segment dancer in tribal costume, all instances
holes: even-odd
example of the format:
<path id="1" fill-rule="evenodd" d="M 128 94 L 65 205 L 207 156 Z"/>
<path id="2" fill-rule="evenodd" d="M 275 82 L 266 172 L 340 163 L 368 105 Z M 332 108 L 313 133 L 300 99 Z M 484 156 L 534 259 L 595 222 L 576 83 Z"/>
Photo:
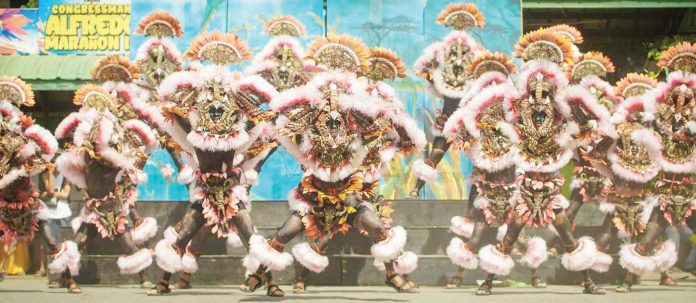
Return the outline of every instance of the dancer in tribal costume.
<path id="1" fill-rule="evenodd" d="M 569 82 L 558 64 L 570 62 L 571 48 L 569 41 L 549 31 L 539 30 L 525 35 L 515 47 L 515 55 L 525 61 L 522 71 L 517 83 L 517 94 L 505 99 L 503 106 L 506 118 L 511 127 L 507 136 L 515 146 L 514 164 L 523 172 L 518 177 L 519 191 L 514 194 L 514 211 L 503 240 L 497 245 L 487 245 L 479 250 L 479 265 L 490 274 L 476 292 L 480 295 L 490 295 L 495 275 L 507 275 L 515 264 L 509 254 L 520 232 L 525 226 L 542 227 L 553 225 L 558 232 L 566 251 L 562 258 L 562 263 L 567 270 L 582 272 L 585 288 L 584 292 L 591 294 L 605 294 L 604 290 L 595 285 L 590 278 L 588 270 L 600 261 L 605 261 L 608 256 L 604 256 L 597 251 L 594 241 L 587 236 L 577 240 L 573 234 L 565 209 L 569 203 L 560 192 L 564 179 L 557 171 L 567 164 L 573 156 L 572 136 L 578 132 L 578 127 L 569 121 L 563 116 L 559 107 L 559 98 Z"/>
<path id="2" fill-rule="evenodd" d="M 668 240 L 658 246 L 657 239 L 668 225 L 680 227 L 686 224 L 692 229 L 696 229 L 696 216 L 692 216 L 696 208 L 696 185 L 693 177 L 696 172 L 696 85 L 696 44 L 683 42 L 668 49 L 662 53 L 658 66 L 670 71 L 665 82 L 658 85 L 649 95 L 652 101 L 646 115 L 653 119 L 649 129 L 638 130 L 632 138 L 649 150 L 650 158 L 656 161 L 661 170 L 654 183 L 654 192 L 657 197 L 657 205 L 649 219 L 642 239 L 639 243 L 623 246 L 620 252 L 621 263 L 632 272 L 650 271 L 663 272 L 675 264 L 677 260 L 676 244 Z M 662 275 L 661 284 L 671 284 L 675 282 L 668 276 Z M 627 290 L 630 290 L 632 276 L 628 276 L 624 282 Z"/>
<path id="3" fill-rule="evenodd" d="M 650 159 L 647 149 L 637 144 L 633 137 L 642 129 L 650 124 L 653 116 L 646 111 L 653 106 L 647 92 L 657 85 L 655 81 L 644 75 L 631 74 L 618 82 L 616 91 L 624 99 L 617 105 L 612 119 L 612 127 L 615 131 L 611 138 L 609 148 L 596 148 L 586 154 L 594 166 L 611 180 L 603 189 L 599 209 L 607 215 L 604 222 L 602 232 L 597 238 L 597 246 L 600 251 L 607 251 L 612 240 L 617 238 L 624 242 L 620 263 L 628 272 L 625 282 L 616 287 L 616 292 L 630 292 L 633 277 L 654 270 L 652 258 L 660 258 L 660 256 L 652 256 L 643 260 L 639 258 L 625 259 L 626 247 L 636 242 L 643 233 L 656 204 L 656 198 L 650 190 L 650 183 L 659 171 L 658 165 Z"/>
<path id="4" fill-rule="evenodd" d="M 289 205 L 292 213 L 271 240 L 256 235 L 251 238 L 250 254 L 243 260 L 249 274 L 245 285 L 248 290 L 253 291 L 263 286 L 265 272 L 283 270 L 292 263 L 293 257 L 284 251 L 285 245 L 302 231 L 309 240 L 330 239 L 338 233 L 345 233 L 353 227 L 368 235 L 374 244 L 371 249 L 373 256 L 385 264 L 388 284 L 400 292 L 419 292 L 417 286 L 397 272 L 409 272 L 416 264 L 415 254 L 402 252 L 406 239 L 406 232 L 402 227 L 386 228 L 373 207 L 372 201 L 363 200 L 364 175 L 360 169 L 364 163 L 365 158 L 372 148 L 381 148 L 382 137 L 393 131 L 387 118 L 378 116 L 383 110 L 383 104 L 365 104 L 368 99 L 366 84 L 355 77 L 358 72 L 366 72 L 369 65 L 370 50 L 354 37 L 329 35 L 329 38 L 319 38 L 309 47 L 308 56 L 319 67 L 328 71 L 316 75 L 306 85 L 282 92 L 271 103 L 271 108 L 280 115 L 276 121 L 279 143 L 303 165 L 304 176 L 298 187 L 289 194 Z M 328 258 L 318 253 L 319 249 L 304 243 L 293 247 L 292 251 L 302 265 L 318 273 L 328 266 Z M 283 291 L 267 279 L 269 296 L 283 296 Z"/>
<path id="5" fill-rule="evenodd" d="M 571 183 L 571 194 L 566 212 L 572 223 L 582 204 L 596 202 L 603 200 L 604 187 L 610 186 L 610 179 L 604 175 L 593 165 L 594 157 L 608 148 L 605 132 L 614 133 L 611 129 L 610 116 L 614 107 L 621 101 L 614 93 L 614 89 L 605 79 L 607 74 L 614 72 L 614 66 L 610 59 L 599 52 L 587 52 L 572 62 L 566 71 L 568 78 L 573 86 L 568 88 L 565 102 L 576 106 L 571 106 L 565 114 L 569 119 L 574 121 L 580 128 L 579 134 L 575 135 L 577 147 L 573 161 L 575 166 Z M 598 147 L 599 142 L 604 142 L 606 146 Z M 597 148 L 603 149 L 600 153 Z"/>
<path id="6" fill-rule="evenodd" d="M 365 82 L 364 87 L 368 99 L 357 101 L 365 104 L 362 106 L 377 106 L 380 110 L 376 117 L 383 117 L 390 126 L 392 131 L 371 142 L 363 163 L 359 169 L 362 173 L 363 186 L 360 193 L 363 201 L 371 203 L 375 212 L 380 218 L 385 228 L 391 228 L 393 208 L 391 202 L 384 200 L 377 192 L 382 171 L 388 166 L 390 161 L 397 155 L 404 157 L 416 151 L 423 149 L 426 143 L 425 135 L 415 122 L 408 114 L 393 88 L 384 82 L 405 77 L 405 68 L 401 59 L 393 51 L 383 48 L 370 48 L 369 67 L 366 73 L 360 72 L 358 81 Z M 322 271 L 323 267 L 312 266 L 320 259 L 314 259 L 315 254 L 311 250 L 319 254 L 324 254 L 330 240 L 327 236 L 314 240 L 312 244 L 303 243 L 292 251 L 296 260 L 303 265 L 301 270 L 297 272 L 293 285 L 293 293 L 305 293 L 307 284 L 306 279 L 311 271 Z M 406 280 L 409 274 L 416 269 L 414 265 L 410 267 L 398 267 L 397 273 L 402 274 Z M 374 265 L 381 270 L 385 270 L 382 260 L 376 259 Z M 415 265 L 416 255 L 411 252 L 404 252 L 413 260 Z"/>
<path id="7" fill-rule="evenodd" d="M 260 53 L 255 56 L 250 65 L 243 73 L 250 78 L 259 77 L 269 83 L 279 92 L 303 85 L 311 78 L 312 72 L 311 67 L 303 62 L 305 52 L 298 38 L 306 35 L 305 26 L 292 16 L 277 16 L 265 22 L 263 28 L 265 33 L 272 37 Z M 278 143 L 274 140 L 260 140 L 248 150 L 247 156 L 259 160 L 254 169 L 259 174 L 264 162 L 278 149 Z"/>
<path id="8" fill-rule="evenodd" d="M 198 270 L 197 259 L 207 238 L 214 235 L 220 238 L 239 236 L 245 245 L 254 231 L 250 216 L 251 205 L 247 196 L 248 186 L 256 174 L 253 169 L 256 164 L 254 160 L 245 157 L 246 152 L 259 139 L 269 135 L 269 125 L 266 121 L 271 115 L 263 110 L 262 104 L 270 101 L 277 93 L 271 85 L 259 77 L 242 78 L 240 74 L 228 70 L 227 65 L 240 63 L 251 58 L 248 48 L 236 35 L 213 32 L 200 35 L 194 39 L 187 53 L 193 69 L 172 74 L 161 83 L 159 90 L 160 97 L 163 101 L 162 110 L 168 120 L 166 130 L 184 150 L 193 150 L 195 156 L 188 165 L 194 172 L 187 175 L 179 174 L 179 180 L 184 183 L 192 183 L 190 188 L 191 206 L 176 226 L 167 228 L 164 233 L 164 239 L 157 243 L 155 250 L 158 266 L 165 271 L 162 279 L 147 295 L 159 295 L 171 292 L 169 282 L 172 274 L 178 271 L 191 274 Z M 182 284 L 188 284 L 187 275 Z"/>
<path id="9" fill-rule="evenodd" d="M 515 66 L 511 59 L 502 54 L 484 51 L 477 54 L 468 69 L 474 80 L 468 86 L 467 96 L 463 99 L 459 109 L 445 122 L 444 135 L 456 149 L 461 149 L 474 163 L 474 170 L 471 201 L 467 215 L 453 217 L 450 229 L 455 235 L 446 251 L 451 261 L 460 267 L 458 274 L 453 277 L 448 284 L 448 288 L 458 288 L 463 281 L 464 269 L 474 269 L 478 267 L 478 259 L 474 252 L 478 251 L 483 232 L 492 225 L 499 225 L 497 240 L 501 241 L 506 231 L 508 223 L 513 216 L 514 198 L 513 194 L 517 187 L 513 157 L 516 148 L 507 136 L 511 133 L 511 126 L 506 122 L 503 107 L 504 99 L 516 93 L 509 76 L 515 73 Z M 542 288 L 547 286 L 536 273 L 536 268 L 547 259 L 548 255 L 543 239 L 535 237 L 528 241 L 525 254 L 520 262 L 532 270 L 532 286 Z M 462 238 L 468 239 L 465 244 Z"/>
<path id="10" fill-rule="evenodd" d="M 150 219 L 137 226 L 139 217 L 131 217 L 131 212 L 135 207 L 138 193 L 135 183 L 147 177 L 138 167 L 137 163 L 147 158 L 147 154 L 158 146 L 154 131 L 144 123 L 137 119 L 125 119 L 116 115 L 119 111 L 119 101 L 107 91 L 96 85 L 89 84 L 81 87 L 75 94 L 74 103 L 81 106 L 79 111 L 71 114 L 60 123 L 55 131 L 56 137 L 66 141 L 65 150 L 56 160 L 57 169 L 68 180 L 83 191 L 85 204 L 77 221 L 75 240 L 79 249 L 83 250 L 88 243 L 97 236 L 108 239 L 117 240 L 127 255 L 118 257 L 117 264 L 122 274 L 140 274 L 140 283 L 146 283 L 142 271 L 152 263 L 151 251 L 147 248 L 139 248 L 138 243 L 143 243 L 152 234 L 143 232 L 143 227 L 152 224 L 151 229 L 156 229 L 156 221 Z M 67 284 L 71 285 L 70 271 L 66 271 Z M 120 72 L 120 68 L 113 71 Z M 78 290 L 76 284 L 73 289 Z"/>
<path id="11" fill-rule="evenodd" d="M 48 253 L 53 259 L 48 268 L 51 273 L 71 272 L 73 274 L 79 274 L 80 254 L 75 243 L 71 241 L 57 243 L 50 233 L 48 209 L 40 200 L 38 191 L 30 178 L 40 173 L 49 166 L 58 149 L 58 144 L 55 138 L 49 131 L 34 123 L 33 119 L 23 114 L 19 106 L 34 106 L 34 95 L 29 85 L 16 78 L 0 76 L 0 113 L 2 117 L 0 124 L 0 234 L 3 244 L 13 246 L 19 241 L 31 242 L 36 234 L 40 236 Z M 69 292 L 76 293 L 80 290 L 71 278 L 66 283 Z"/>
<path id="12" fill-rule="evenodd" d="M 484 27 L 484 17 L 474 4 L 466 3 L 449 4 L 437 17 L 437 23 L 454 29 L 442 41 L 438 41 L 428 46 L 414 64 L 414 68 L 419 76 L 424 79 L 427 90 L 436 98 L 442 98 L 444 104 L 442 109 L 438 110 L 431 130 L 434 136 L 429 154 L 426 159 L 415 162 L 413 169 L 417 179 L 415 187 L 410 194 L 413 198 L 418 196 L 426 182 L 434 181 L 437 177 L 437 166 L 450 146 L 446 139 L 442 134 L 443 125 L 458 107 L 461 100 L 467 92 L 466 85 L 471 76 L 467 71 L 476 51 L 482 50 L 481 46 L 463 30 L 470 27 Z"/>

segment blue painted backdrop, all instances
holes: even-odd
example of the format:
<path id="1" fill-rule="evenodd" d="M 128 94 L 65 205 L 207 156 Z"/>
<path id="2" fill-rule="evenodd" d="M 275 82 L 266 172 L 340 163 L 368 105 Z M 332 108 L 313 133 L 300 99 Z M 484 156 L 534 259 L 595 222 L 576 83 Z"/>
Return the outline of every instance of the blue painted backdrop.
<path id="1" fill-rule="evenodd" d="M 279 14 L 293 15 L 305 24 L 309 37 L 303 40 L 306 46 L 315 36 L 323 35 L 324 31 L 350 34 L 359 37 L 368 45 L 387 47 L 397 52 L 410 68 L 425 46 L 446 35 L 448 31 L 435 23 L 435 16 L 451 1 L 401 0 L 326 0 L 326 9 L 323 0 L 214 0 L 202 1 L 186 0 L 174 2 L 147 0 L 132 0 L 132 29 L 136 26 L 139 19 L 151 12 L 165 10 L 181 20 L 185 36 L 174 40 L 183 53 L 193 37 L 202 32 L 216 30 L 234 32 L 247 41 L 254 52 L 259 51 L 269 38 L 262 33 L 262 19 Z M 473 1 L 486 17 L 486 25 L 484 29 L 471 30 L 471 34 L 489 49 L 511 54 L 513 46 L 521 34 L 521 13 L 519 0 Z M 280 148 L 266 163 L 260 175 L 260 185 L 252 188 L 252 199 L 259 200 L 285 199 L 287 192 L 299 182 L 301 174 L 299 165 Z M 467 177 L 471 171 L 471 164 L 465 157 L 449 152 L 438 168 L 440 176 L 437 182 L 427 186 L 424 197 L 438 199 L 461 199 L 467 195 Z M 186 188 L 169 178 L 162 177 L 159 170 L 168 164 L 176 170 L 168 154 L 162 150 L 152 155 L 145 168 L 149 178 L 147 185 L 141 186 L 141 200 L 188 200 Z M 435 110 L 441 106 L 440 101 L 426 94 L 420 82 L 409 69 L 409 78 L 392 83 L 397 88 L 400 97 L 413 117 L 419 121 L 423 129 L 429 129 L 433 119 Z M 405 198 L 415 181 L 409 166 L 421 155 L 407 159 L 398 159 L 393 162 L 381 186 L 381 193 L 388 198 Z M 135 56 L 138 47 L 145 39 L 140 36 L 132 36 L 131 57 Z M 429 138 L 433 136 L 426 131 Z"/>

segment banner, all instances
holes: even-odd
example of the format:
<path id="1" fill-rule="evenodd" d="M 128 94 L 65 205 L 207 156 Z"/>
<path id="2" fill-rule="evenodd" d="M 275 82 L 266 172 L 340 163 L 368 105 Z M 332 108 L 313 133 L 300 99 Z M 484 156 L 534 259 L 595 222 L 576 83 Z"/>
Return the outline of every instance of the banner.
<path id="1" fill-rule="evenodd" d="M 39 4 L 39 17 L 44 25 L 44 50 L 49 53 L 58 54 L 127 54 L 130 50 L 131 44 L 130 40 L 131 30 L 131 0 L 42 0 Z"/>
<path id="2" fill-rule="evenodd" d="M 39 53 L 40 38 L 42 35 L 38 26 L 38 11 L 35 9 L 0 9 L 0 55 L 27 54 L 34 54 Z"/>

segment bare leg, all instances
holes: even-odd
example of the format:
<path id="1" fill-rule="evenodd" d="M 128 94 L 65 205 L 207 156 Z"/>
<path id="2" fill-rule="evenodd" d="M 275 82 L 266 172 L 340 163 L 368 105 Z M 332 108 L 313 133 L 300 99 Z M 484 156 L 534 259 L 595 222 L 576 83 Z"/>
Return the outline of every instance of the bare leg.
<path id="1" fill-rule="evenodd" d="M 183 254 L 187 244 L 191 241 L 195 234 L 205 223 L 205 219 L 201 211 L 193 204 L 187 211 L 182 219 L 178 222 L 174 228 L 177 234 L 177 239 L 173 246 L 180 255 Z M 148 292 L 148 295 L 159 295 L 171 292 L 169 286 L 169 282 L 173 273 L 164 271 L 162 279 Z M 189 280 L 192 278 L 189 274 Z"/>
<path id="2" fill-rule="evenodd" d="M 198 229 L 188 245 L 182 250 L 187 254 L 191 255 L 197 260 L 201 253 L 204 245 L 206 241 L 212 233 L 212 226 L 203 225 Z M 176 288 L 181 289 L 187 289 L 191 288 L 192 273 L 187 272 L 183 272 L 181 277 L 176 284 Z"/>
<path id="3" fill-rule="evenodd" d="M 498 245 L 498 249 L 504 254 L 509 254 L 518 238 L 520 233 L 525 226 L 525 222 L 516 216 L 512 222 L 508 226 L 507 231 L 502 241 Z M 493 285 L 493 281 L 495 278 L 495 274 L 491 274 L 489 273 L 483 283 L 479 287 L 476 291 L 476 295 L 490 295 Z"/>
<path id="4" fill-rule="evenodd" d="M 571 195 L 569 201 L 569 205 L 567 209 L 566 210 L 567 215 L 570 221 L 570 222 L 574 222 L 574 219 L 582 205 L 584 204 L 583 197 L 580 193 L 581 188 L 576 188 L 572 190 Z"/>
<path id="5" fill-rule="evenodd" d="M 303 266 L 298 263 L 298 269 L 293 282 L 293 293 L 298 294 L 305 293 L 306 289 L 306 280 L 310 273 L 310 270 Z M 322 239 L 318 240 L 314 243 L 318 249 L 319 253 L 323 254 L 328 246 L 330 240 L 327 236 Z"/>
<path id="6" fill-rule="evenodd" d="M 435 169 L 442 159 L 450 146 L 446 139 L 442 136 L 436 136 L 433 141 L 432 148 L 428 156 L 425 161 L 425 163 Z M 442 110 L 442 114 L 437 116 L 435 123 L 441 127 L 443 126 L 449 116 L 451 116 L 458 107 L 459 99 L 444 98 L 444 105 Z M 423 186 L 425 185 L 425 181 L 419 178 L 417 179 L 415 188 L 410 194 L 410 196 L 415 197 L 419 196 Z"/>
<path id="7" fill-rule="evenodd" d="M 374 244 L 387 239 L 388 233 L 376 213 L 369 207 L 362 205 L 359 206 L 352 223 L 353 227 L 366 232 Z M 387 279 L 386 281 L 387 285 L 391 286 L 399 292 L 410 293 L 416 293 L 421 291 L 414 282 L 408 280 L 408 275 L 400 276 L 394 269 L 394 261 L 385 263 L 385 266 Z"/>
<path id="8" fill-rule="evenodd" d="M 139 249 L 137 245 L 133 241 L 130 232 L 125 232 L 125 233 L 118 235 L 116 238 L 124 252 L 128 255 L 132 255 L 136 253 Z M 145 275 L 144 270 L 143 270 L 138 273 L 139 277 L 139 282 L 143 288 L 147 289 L 152 287 L 152 285 L 147 279 Z"/>
<path id="9" fill-rule="evenodd" d="M 284 223 L 269 242 L 273 248 L 279 251 L 283 251 L 286 244 L 304 230 L 304 225 L 299 214 L 293 213 Z M 272 282 L 272 276 L 267 273 L 265 266 L 261 265 L 255 272 L 247 276 L 247 278 L 244 284 L 240 286 L 240 290 L 247 292 L 253 292 L 262 286 L 265 279 L 267 287 L 267 295 L 277 297 L 284 296 L 284 292 L 277 285 Z"/>
<path id="10" fill-rule="evenodd" d="M 556 217 L 553 223 L 554 226 L 558 232 L 560 240 L 561 240 L 565 247 L 565 252 L 573 252 L 579 245 L 577 240 L 573 234 L 570 221 L 565 211 L 562 210 L 556 213 Z M 606 294 L 605 290 L 596 285 L 592 280 L 588 269 L 581 272 L 581 274 L 585 289 L 583 293 L 592 294 Z"/>
<path id="11" fill-rule="evenodd" d="M 477 252 L 479 248 L 481 238 L 483 234 L 490 226 L 485 222 L 485 218 L 483 212 L 479 209 L 474 209 L 472 204 L 469 210 L 468 215 L 474 222 L 474 228 L 471 236 L 468 240 L 466 245 L 470 252 Z M 446 286 L 447 289 L 452 289 L 460 287 L 463 282 L 465 268 L 459 267 L 456 275 L 452 277 Z M 470 194 L 470 199 L 476 195 L 474 194 Z M 472 192 L 476 192 L 473 189 Z"/>

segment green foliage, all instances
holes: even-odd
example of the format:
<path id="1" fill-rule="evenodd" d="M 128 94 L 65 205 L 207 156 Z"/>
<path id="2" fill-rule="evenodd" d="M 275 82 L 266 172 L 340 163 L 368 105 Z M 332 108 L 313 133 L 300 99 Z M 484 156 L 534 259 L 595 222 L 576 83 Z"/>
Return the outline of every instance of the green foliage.
<path id="1" fill-rule="evenodd" d="M 38 8 L 38 0 L 29 0 L 26 4 L 21 6 L 21 8 Z"/>
<path id="2" fill-rule="evenodd" d="M 651 42 L 646 42 L 645 45 L 648 50 L 646 55 L 646 59 L 650 61 L 659 61 L 661 56 L 662 52 L 666 50 L 670 47 L 684 41 L 692 42 L 692 43 L 696 41 L 696 35 L 678 35 L 674 36 L 665 37 L 659 40 Z M 658 78 L 663 72 L 667 74 L 667 70 L 665 68 L 661 68 L 658 70 L 645 70 L 644 72 L 653 78 Z"/>

